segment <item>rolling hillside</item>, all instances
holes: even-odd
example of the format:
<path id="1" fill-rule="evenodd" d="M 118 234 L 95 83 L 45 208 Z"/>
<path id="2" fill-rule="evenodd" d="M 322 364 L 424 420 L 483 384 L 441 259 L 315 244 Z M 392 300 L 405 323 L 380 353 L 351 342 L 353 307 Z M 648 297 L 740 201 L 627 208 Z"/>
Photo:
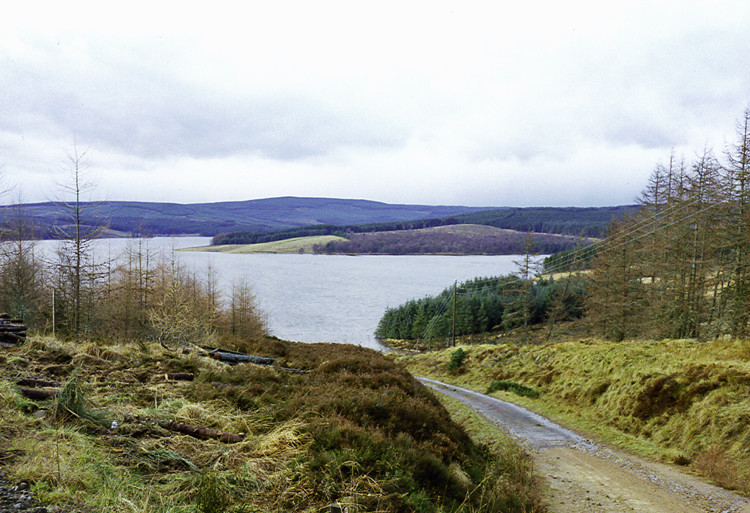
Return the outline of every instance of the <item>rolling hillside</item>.
<path id="1" fill-rule="evenodd" d="M 351 233 L 386 232 L 462 224 L 473 224 L 526 232 L 551 233 L 589 237 L 602 237 L 612 220 L 634 212 L 635 206 L 583 208 L 568 207 L 498 208 L 390 204 L 364 200 L 321 198 L 282 197 L 244 201 L 190 204 L 135 202 L 120 201 L 82 204 L 83 230 L 106 227 L 105 236 L 172 235 L 198 235 L 215 237 L 214 244 L 246 244 L 275 241 L 298 237 L 331 235 L 346 236 Z M 15 228 L 18 217 L 23 221 L 27 238 L 58 238 L 61 232 L 72 232 L 71 210 L 59 203 L 43 203 L 0 206 L 0 222 Z"/>
<path id="2" fill-rule="evenodd" d="M 374 201 L 320 198 L 281 197 L 246 201 L 190 204 L 134 202 L 119 201 L 84 204 L 83 218 L 85 225 L 94 227 L 107 226 L 111 236 L 136 234 L 157 235 L 171 235 L 194 234 L 205 236 L 213 236 L 219 233 L 240 231 L 260 233 L 319 224 L 342 225 L 410 221 L 420 219 L 437 218 L 484 210 L 478 207 L 407 205 L 388 204 Z M 60 204 L 51 202 L 0 207 L 0 219 L 11 219 L 20 214 L 33 230 L 36 238 L 53 238 L 60 228 L 64 230 L 70 225 L 70 212 Z"/>
<path id="3" fill-rule="evenodd" d="M 411 230 L 407 230 L 351 234 L 348 239 L 333 240 L 313 247 L 315 252 L 331 254 L 377 254 L 400 255 L 415 254 L 490 255 L 523 254 L 527 249 L 534 253 L 553 253 L 574 247 L 579 243 L 591 243 L 590 239 L 579 241 L 573 236 L 527 232 L 503 229 L 485 225 L 459 224 Z"/>

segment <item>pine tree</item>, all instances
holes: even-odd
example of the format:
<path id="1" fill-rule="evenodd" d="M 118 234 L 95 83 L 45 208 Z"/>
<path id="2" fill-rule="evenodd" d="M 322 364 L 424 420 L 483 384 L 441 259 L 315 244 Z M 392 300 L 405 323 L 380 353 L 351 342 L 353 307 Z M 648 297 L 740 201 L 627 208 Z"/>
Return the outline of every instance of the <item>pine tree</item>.
<path id="1" fill-rule="evenodd" d="M 723 167 L 722 182 L 726 205 L 723 211 L 725 231 L 726 265 L 724 269 L 726 278 L 717 289 L 715 298 L 721 293 L 722 299 L 719 303 L 719 311 L 717 315 L 728 325 L 729 332 L 735 336 L 747 336 L 750 319 L 750 244 L 750 109 L 746 109 L 743 116 L 737 124 L 737 141 L 725 151 L 726 163 Z"/>

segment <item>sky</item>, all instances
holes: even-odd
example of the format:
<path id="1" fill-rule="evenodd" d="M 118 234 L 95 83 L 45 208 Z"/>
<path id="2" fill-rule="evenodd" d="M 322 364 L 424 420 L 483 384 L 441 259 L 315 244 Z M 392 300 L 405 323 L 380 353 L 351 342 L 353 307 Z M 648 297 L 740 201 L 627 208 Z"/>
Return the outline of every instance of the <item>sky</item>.
<path id="1" fill-rule="evenodd" d="M 750 105 L 750 2 L 739 0 L 566 1 L 334 1 L 160 2 L 43 2 L 31 0 L 6 7 L 0 20 L 0 172 L 6 192 L 0 203 L 57 200 L 71 182 L 71 156 L 79 153 L 88 199 L 154 201 L 186 203 L 243 200 L 282 196 L 357 198 L 393 203 L 482 206 L 600 206 L 630 204 L 645 186 L 651 171 L 673 153 L 689 162 L 707 146 L 719 156 L 736 138 L 736 123 Z"/>

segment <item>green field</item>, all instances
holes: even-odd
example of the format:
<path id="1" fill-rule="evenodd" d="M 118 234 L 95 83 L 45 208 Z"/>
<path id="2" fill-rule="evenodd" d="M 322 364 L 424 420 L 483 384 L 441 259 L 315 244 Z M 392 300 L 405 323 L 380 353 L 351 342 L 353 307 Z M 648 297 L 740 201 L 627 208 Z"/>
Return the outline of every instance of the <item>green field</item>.
<path id="1" fill-rule="evenodd" d="M 185 249 L 185 251 L 201 251 L 240 254 L 267 253 L 274 254 L 286 254 L 313 253 L 313 245 L 323 245 L 332 241 L 340 241 L 347 240 L 342 237 L 328 235 L 323 236 L 318 236 L 300 237 L 270 242 L 244 245 L 240 244 L 211 246 L 191 248 Z"/>

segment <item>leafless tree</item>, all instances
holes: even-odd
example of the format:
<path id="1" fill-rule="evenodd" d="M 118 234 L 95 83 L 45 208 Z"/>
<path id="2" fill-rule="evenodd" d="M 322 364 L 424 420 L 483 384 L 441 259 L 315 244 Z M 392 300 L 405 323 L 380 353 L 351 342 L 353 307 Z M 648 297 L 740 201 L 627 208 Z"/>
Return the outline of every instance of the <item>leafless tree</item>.
<path id="1" fill-rule="evenodd" d="M 57 272 L 57 290 L 61 293 L 57 304 L 66 321 L 63 333 L 77 338 L 82 332 L 84 315 L 91 313 L 88 308 L 94 300 L 95 283 L 100 276 L 101 271 L 92 250 L 92 242 L 102 234 L 104 227 L 87 225 L 85 221 L 86 215 L 96 207 L 95 203 L 86 200 L 96 186 L 85 175 L 87 151 L 79 151 L 78 145 L 74 144 L 72 152 L 67 156 L 66 170 L 68 174 L 68 180 L 57 184 L 63 199 L 57 202 L 64 214 L 68 223 L 56 226 L 56 234 L 63 242 L 58 253 Z"/>

